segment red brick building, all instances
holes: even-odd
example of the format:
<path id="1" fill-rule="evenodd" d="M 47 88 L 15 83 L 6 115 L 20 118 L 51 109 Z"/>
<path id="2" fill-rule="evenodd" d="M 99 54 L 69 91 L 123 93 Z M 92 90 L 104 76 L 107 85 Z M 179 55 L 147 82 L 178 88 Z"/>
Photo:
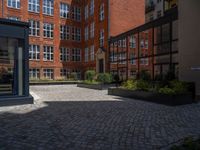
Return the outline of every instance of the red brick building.
<path id="1" fill-rule="evenodd" d="M 104 72 L 109 71 L 109 62 L 108 41 L 110 37 L 115 36 L 119 34 L 144 23 L 145 19 L 145 4 L 144 0 L 65 0 L 4 0 L 0 2 L 0 16 L 4 18 L 8 18 L 16 20 L 26 21 L 30 22 L 29 42 L 30 46 L 29 50 L 30 66 L 30 79 L 41 79 L 45 78 L 52 79 L 70 78 L 72 76 L 76 75 L 77 79 L 83 77 L 85 71 L 89 69 L 94 69 L 98 72 Z"/>

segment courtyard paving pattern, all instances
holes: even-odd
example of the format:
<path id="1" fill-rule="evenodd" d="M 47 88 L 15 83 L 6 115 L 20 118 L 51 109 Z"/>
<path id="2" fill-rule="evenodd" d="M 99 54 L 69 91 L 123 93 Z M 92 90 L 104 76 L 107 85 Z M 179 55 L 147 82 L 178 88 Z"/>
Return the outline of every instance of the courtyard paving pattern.
<path id="1" fill-rule="evenodd" d="M 0 107 L 0 150 L 85 150 L 145 150 L 168 149 L 168 146 L 188 136 L 196 136 L 200 135 L 200 105 L 196 104 L 172 107 L 151 103 L 106 95 L 108 91 L 89 90 L 91 89 L 78 88 L 74 85 L 62 85 L 60 86 L 37 86 L 31 87 L 31 91 L 38 96 L 34 105 L 30 105 L 7 107 Z"/>

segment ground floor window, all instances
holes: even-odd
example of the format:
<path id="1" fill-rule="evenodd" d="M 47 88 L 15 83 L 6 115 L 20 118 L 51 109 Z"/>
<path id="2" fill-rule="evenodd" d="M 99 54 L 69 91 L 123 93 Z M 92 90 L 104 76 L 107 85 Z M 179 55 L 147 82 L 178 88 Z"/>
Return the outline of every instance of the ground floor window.
<path id="1" fill-rule="evenodd" d="M 45 69 L 43 70 L 44 78 L 49 79 L 53 79 L 54 77 L 54 73 L 53 69 Z"/>
<path id="2" fill-rule="evenodd" d="M 60 69 L 60 75 L 62 78 L 69 79 L 70 77 L 70 70 L 68 69 Z"/>
<path id="3" fill-rule="evenodd" d="M 29 76 L 30 80 L 39 79 L 40 77 L 40 70 L 35 68 L 31 68 L 33 69 L 29 69 Z"/>
<path id="4" fill-rule="evenodd" d="M 72 75 L 73 75 L 75 79 L 80 80 L 81 78 L 81 71 L 76 69 L 75 69 L 73 70 L 72 71 Z"/>

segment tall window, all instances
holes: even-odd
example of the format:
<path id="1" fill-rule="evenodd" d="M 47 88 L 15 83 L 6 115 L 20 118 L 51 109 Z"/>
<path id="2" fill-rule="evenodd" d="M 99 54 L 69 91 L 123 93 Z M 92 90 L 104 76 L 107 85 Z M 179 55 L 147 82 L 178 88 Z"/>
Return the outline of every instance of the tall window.
<path id="1" fill-rule="evenodd" d="M 130 64 L 135 65 L 136 64 L 136 60 L 135 57 L 136 59 L 135 53 L 132 52 L 130 55 Z"/>
<path id="2" fill-rule="evenodd" d="M 65 18 L 69 18 L 69 10 L 70 6 L 69 5 L 64 3 L 60 3 L 60 17 Z"/>
<path id="3" fill-rule="evenodd" d="M 40 46 L 38 45 L 29 45 L 29 59 L 32 60 L 39 60 L 40 58 Z"/>
<path id="4" fill-rule="evenodd" d="M 38 21 L 33 20 L 29 20 L 29 35 L 34 36 L 39 36 L 40 34 L 40 22 Z"/>
<path id="5" fill-rule="evenodd" d="M 77 62 L 81 61 L 81 50 L 78 48 L 73 48 L 72 51 L 72 61 L 76 61 Z"/>
<path id="6" fill-rule="evenodd" d="M 85 40 L 86 42 L 89 38 L 89 30 L 88 26 L 86 27 L 85 28 Z"/>
<path id="7" fill-rule="evenodd" d="M 94 0 L 91 0 L 90 3 L 90 15 L 92 16 L 94 13 Z"/>
<path id="8" fill-rule="evenodd" d="M 81 21 L 81 8 L 73 6 L 72 9 L 72 19 L 76 21 Z"/>
<path id="9" fill-rule="evenodd" d="M 88 62 L 89 60 L 89 48 L 85 48 L 85 62 Z"/>
<path id="10" fill-rule="evenodd" d="M 43 14 L 49 15 L 53 15 L 54 13 L 54 0 L 43 0 Z"/>
<path id="11" fill-rule="evenodd" d="M 100 47 L 103 47 L 104 45 L 104 29 L 101 29 L 100 32 L 100 40 L 99 38 L 100 43 Z"/>
<path id="12" fill-rule="evenodd" d="M 130 43 L 130 48 L 136 48 L 136 41 L 134 36 L 131 36 L 130 39 L 129 45 Z"/>
<path id="13" fill-rule="evenodd" d="M 44 23 L 43 28 L 43 33 L 44 37 L 51 38 L 53 38 L 53 24 L 48 23 Z"/>
<path id="14" fill-rule="evenodd" d="M 60 61 L 70 61 L 70 49 L 68 48 L 61 47 L 60 50 Z"/>
<path id="15" fill-rule="evenodd" d="M 39 79 L 40 77 L 40 70 L 35 68 L 31 68 L 33 69 L 29 69 L 29 78 L 32 79 Z"/>
<path id="16" fill-rule="evenodd" d="M 94 61 L 94 57 L 95 55 L 94 50 L 94 46 L 93 44 L 90 48 L 90 60 L 93 61 Z"/>
<path id="17" fill-rule="evenodd" d="M 87 20 L 89 16 L 89 11 L 88 13 L 89 9 L 88 11 L 88 5 L 86 5 L 85 8 L 85 20 Z"/>
<path id="18" fill-rule="evenodd" d="M 95 25 L 93 21 L 90 25 L 90 38 L 94 38 L 94 31 L 95 31 L 94 27 Z"/>
<path id="19" fill-rule="evenodd" d="M 39 0 L 29 0 L 28 3 L 28 10 L 32 12 L 37 12 L 37 14 L 40 10 L 40 7 Z"/>
<path id="20" fill-rule="evenodd" d="M 77 41 L 81 41 L 81 29 L 76 27 L 72 27 L 72 40 Z"/>
<path id="21" fill-rule="evenodd" d="M 104 6 L 103 2 L 100 6 L 100 21 L 103 21 L 104 19 Z"/>
<path id="22" fill-rule="evenodd" d="M 54 73 L 53 69 L 45 69 L 43 70 L 44 78 L 49 79 L 53 79 L 54 75 Z"/>
<path id="23" fill-rule="evenodd" d="M 19 9 L 20 7 L 20 0 L 8 0 L 7 3 L 8 7 L 17 8 Z"/>
<path id="24" fill-rule="evenodd" d="M 44 57 L 43 60 L 46 61 L 53 61 L 54 57 L 53 51 L 53 47 L 51 46 L 44 46 L 44 47 L 43 51 L 44 51 L 43 54 L 44 52 L 44 56 L 42 57 Z"/>
<path id="25" fill-rule="evenodd" d="M 70 27 L 69 26 L 61 25 L 60 28 L 60 38 L 63 40 L 69 40 L 70 38 Z"/>

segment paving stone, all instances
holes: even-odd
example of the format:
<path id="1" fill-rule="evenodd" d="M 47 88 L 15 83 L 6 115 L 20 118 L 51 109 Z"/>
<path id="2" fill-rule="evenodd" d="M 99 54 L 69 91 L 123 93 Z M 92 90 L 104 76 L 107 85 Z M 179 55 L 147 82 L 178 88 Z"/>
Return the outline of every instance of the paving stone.
<path id="1" fill-rule="evenodd" d="M 189 136 L 200 136 L 200 105 L 196 104 L 174 107 L 170 107 L 162 105 L 108 95 L 106 90 L 103 91 L 78 88 L 74 85 L 63 85 L 59 86 L 32 86 L 30 90 L 40 98 L 36 100 L 34 105 L 30 105 L 7 107 L 0 107 L 0 150 L 3 149 L 21 150 L 26 149 L 49 150 L 53 150 L 57 149 L 62 150 L 134 150 L 145 150 L 164 149 L 169 145 L 182 139 Z"/>

